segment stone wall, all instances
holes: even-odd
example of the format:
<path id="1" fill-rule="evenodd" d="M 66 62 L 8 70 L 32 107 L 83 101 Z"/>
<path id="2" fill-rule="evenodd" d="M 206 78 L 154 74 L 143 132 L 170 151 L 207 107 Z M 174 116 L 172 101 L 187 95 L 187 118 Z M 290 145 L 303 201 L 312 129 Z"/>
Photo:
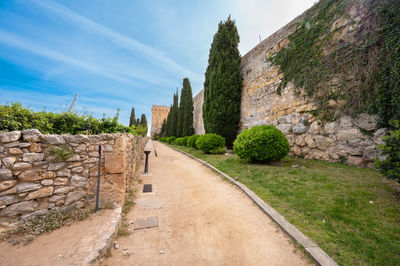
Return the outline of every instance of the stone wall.
<path id="1" fill-rule="evenodd" d="M 153 105 L 152 108 L 152 115 L 151 126 L 150 137 L 153 138 L 155 134 L 157 134 L 161 131 L 161 127 L 164 120 L 167 119 L 168 114 L 170 109 L 170 107 L 157 105 Z"/>
<path id="2" fill-rule="evenodd" d="M 279 71 L 279 67 L 272 66 L 268 59 L 273 54 L 289 44 L 289 36 L 296 28 L 296 24 L 304 18 L 304 13 L 263 41 L 242 57 L 241 72 L 243 80 L 241 110 L 240 129 L 249 128 L 258 125 L 273 124 L 285 133 L 291 146 L 291 154 L 311 159 L 346 162 L 353 165 L 364 166 L 371 166 L 371 162 L 378 154 L 375 146 L 381 142 L 380 137 L 385 133 L 385 129 L 377 129 L 376 116 L 370 116 L 364 113 L 354 119 L 344 114 L 339 113 L 338 109 L 339 103 L 332 100 L 328 104 L 333 111 L 337 110 L 337 121 L 324 123 L 311 114 L 317 112 L 316 107 L 312 99 L 301 94 L 295 95 L 293 86 L 290 82 L 287 87 L 281 89 L 281 96 L 276 92 L 283 76 Z M 364 5 L 364 1 L 356 0 L 343 16 L 334 22 L 331 29 L 335 32 L 334 37 L 337 43 L 344 42 L 353 42 L 357 40 L 354 38 L 355 30 L 366 20 L 369 15 Z M 204 132 L 202 117 L 199 111 L 194 113 L 194 126 L 196 132 Z M 203 91 L 194 97 L 195 110 L 201 110 L 201 106 L 203 102 Z"/>
<path id="3" fill-rule="evenodd" d="M 133 173 L 140 160 L 147 138 L 125 134 L 77 135 L 43 135 L 36 129 L 21 131 L 16 131 L 0 134 L 0 224 L 45 214 L 52 208 L 74 205 L 80 207 L 93 205 L 95 201 L 99 158 L 98 145 L 103 144 L 101 176 L 100 202 L 112 202 L 118 205 L 123 204 L 125 195 L 126 186 L 133 178 Z M 50 154 L 51 149 L 61 148 L 73 150 L 73 154 L 68 158 Z"/>

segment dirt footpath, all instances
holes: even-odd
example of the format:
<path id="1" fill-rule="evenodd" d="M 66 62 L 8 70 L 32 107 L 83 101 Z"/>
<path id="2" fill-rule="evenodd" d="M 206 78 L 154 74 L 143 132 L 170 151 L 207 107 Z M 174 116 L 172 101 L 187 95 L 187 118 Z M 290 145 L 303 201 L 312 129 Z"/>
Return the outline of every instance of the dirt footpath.
<path id="1" fill-rule="evenodd" d="M 105 265 L 259 265 L 308 265 L 309 261 L 301 251 L 297 250 L 290 239 L 245 195 L 238 188 L 223 180 L 209 169 L 192 159 L 160 143 L 154 143 L 159 157 L 154 157 L 154 152 L 150 154 L 149 176 L 142 176 L 143 183 L 138 186 L 137 193 L 136 206 L 128 215 L 130 236 L 118 238 L 118 249 L 112 249 L 111 256 L 100 264 Z M 159 226 L 147 229 L 133 230 L 139 218 L 158 217 Z M 153 193 L 142 193 L 143 184 L 153 184 Z"/>

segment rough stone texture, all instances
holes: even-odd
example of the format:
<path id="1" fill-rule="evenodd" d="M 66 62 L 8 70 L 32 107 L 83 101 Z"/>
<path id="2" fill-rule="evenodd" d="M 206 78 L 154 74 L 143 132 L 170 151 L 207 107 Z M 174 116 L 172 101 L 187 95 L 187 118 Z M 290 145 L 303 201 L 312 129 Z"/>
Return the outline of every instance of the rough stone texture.
<path id="1" fill-rule="evenodd" d="M 35 129 L 30 129 L 22 131 L 22 136 L 24 141 L 31 142 L 37 142 L 41 141 L 43 136 L 41 132 L 39 130 Z"/>
<path id="2" fill-rule="evenodd" d="M 69 192 L 66 198 L 65 205 L 69 205 L 73 202 L 77 201 L 85 197 L 87 193 L 85 190 L 78 190 L 70 192 Z"/>
<path id="3" fill-rule="evenodd" d="M 108 173 L 121 173 L 124 171 L 126 162 L 125 154 L 123 153 L 115 153 L 111 154 L 106 154 L 105 157 L 105 172 Z"/>
<path id="4" fill-rule="evenodd" d="M 55 145 L 65 144 L 66 142 L 64 138 L 62 137 L 64 136 L 58 135 L 45 135 L 44 138 L 46 142 L 50 144 Z"/>
<path id="5" fill-rule="evenodd" d="M 42 153 L 24 153 L 23 156 L 23 161 L 26 162 L 33 163 L 31 162 L 41 161 L 43 160 L 44 154 Z"/>
<path id="6" fill-rule="evenodd" d="M 16 141 L 20 139 L 21 135 L 21 131 L 10 131 L 12 132 L 8 132 L 0 134 L 0 142 L 5 143 Z"/>
<path id="7" fill-rule="evenodd" d="M 128 134 L 104 134 L 93 136 L 78 135 L 74 136 L 68 135 L 42 135 L 38 130 L 27 130 L 20 134 L 16 133 L 1 135 L 5 142 L 1 142 L 0 151 L 0 221 L 14 221 L 43 214 L 52 208 L 70 205 L 81 207 L 94 204 L 97 178 L 89 179 L 89 169 L 95 169 L 97 173 L 98 157 L 97 148 L 100 143 L 105 147 L 102 159 L 101 180 L 102 184 L 100 193 L 102 201 L 123 204 L 127 184 L 133 181 L 133 174 L 139 161 L 142 157 L 144 145 L 149 138 L 135 136 Z M 55 156 L 49 156 L 49 147 L 65 144 L 74 147 L 75 154 L 68 160 L 57 162 Z"/>
<path id="8" fill-rule="evenodd" d="M 5 180 L 12 179 L 14 176 L 12 172 L 11 171 L 11 170 L 3 168 L 0 168 L 0 180 Z"/>
<path id="9" fill-rule="evenodd" d="M 378 116 L 376 115 L 369 115 L 365 113 L 358 115 L 355 121 L 355 125 L 365 130 L 369 131 L 377 129 L 377 122 Z"/>
<path id="10" fill-rule="evenodd" d="M 386 133 L 382 128 L 377 130 L 376 116 L 361 114 L 355 119 L 340 112 L 339 108 L 343 103 L 333 100 L 328 101 L 328 107 L 337 114 L 338 120 L 324 123 L 311 114 L 317 109 L 312 98 L 306 97 L 305 93 L 294 94 L 294 84 L 289 82 L 285 88 L 281 88 L 281 95 L 275 93 L 283 76 L 278 67 L 271 64 L 268 59 L 272 55 L 288 45 L 290 41 L 289 37 L 296 29 L 296 24 L 304 19 L 304 14 L 296 18 L 285 26 L 264 40 L 242 57 L 241 66 L 241 72 L 243 79 L 240 126 L 240 130 L 258 125 L 274 125 L 286 135 L 290 144 L 292 153 L 310 159 L 316 159 L 334 161 L 338 161 L 341 156 L 347 157 L 350 164 L 370 166 L 372 164 L 366 164 L 372 157 L 372 148 L 366 148 L 383 143 L 380 138 Z M 353 6 L 343 13 L 332 26 L 330 30 L 335 31 L 334 37 L 346 42 L 353 42 L 355 33 L 354 28 L 360 26 L 370 14 L 365 10 L 364 1 L 351 1 Z M 196 134 L 204 134 L 202 115 L 202 106 L 204 99 L 204 92 L 202 91 L 193 98 L 194 110 L 194 126 Z M 307 149 L 303 148 L 303 143 L 300 138 L 295 138 L 294 134 L 302 134 L 307 145 Z M 360 128 L 375 133 L 373 137 L 361 134 Z M 318 146 L 313 140 L 314 136 L 318 136 Z M 326 86 L 334 86 L 334 84 L 326 84 Z M 350 80 L 355 76 L 349 75 Z"/>
<path id="11" fill-rule="evenodd" d="M 0 211 L 0 217 L 4 217 L 6 216 L 10 217 L 19 215 L 20 214 L 31 212 L 35 210 L 38 206 L 38 203 L 34 201 L 23 201 L 25 202 L 21 202 L 11 205 L 8 207 Z"/>
<path id="12" fill-rule="evenodd" d="M 0 191 L 3 191 L 9 189 L 9 188 L 14 186 L 17 182 L 17 180 L 5 180 L 7 181 L 0 182 Z"/>
<path id="13" fill-rule="evenodd" d="M 54 172 L 41 170 L 29 170 L 21 173 L 18 177 L 18 179 L 22 181 L 29 182 L 36 181 L 48 178 L 54 178 L 55 175 Z"/>
<path id="14" fill-rule="evenodd" d="M 163 122 L 167 117 L 169 112 L 170 107 L 165 106 L 153 105 L 152 108 L 151 128 L 150 133 L 150 137 L 154 137 L 154 135 L 159 133 L 161 129 L 161 126 Z"/>
<path id="15" fill-rule="evenodd" d="M 16 161 L 16 157 L 7 157 L 2 160 L 4 166 L 8 168 L 11 168 L 15 162 Z"/>
<path id="16" fill-rule="evenodd" d="M 30 193 L 28 195 L 25 199 L 26 200 L 36 199 L 39 198 L 51 196 L 53 193 L 54 187 L 45 187 Z"/>

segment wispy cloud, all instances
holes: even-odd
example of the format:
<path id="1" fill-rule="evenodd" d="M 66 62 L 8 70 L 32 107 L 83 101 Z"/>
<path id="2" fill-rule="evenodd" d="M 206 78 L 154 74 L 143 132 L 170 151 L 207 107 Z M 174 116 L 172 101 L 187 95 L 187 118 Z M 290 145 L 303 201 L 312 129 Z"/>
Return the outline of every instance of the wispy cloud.
<path id="1" fill-rule="evenodd" d="M 19 37 L 15 35 L 2 30 L 0 30 L 0 41 L 4 44 L 18 48 L 47 58 L 53 60 L 66 64 L 81 68 L 92 73 L 120 82 L 133 86 L 137 86 L 138 83 L 126 78 L 116 74 L 113 74 L 108 71 L 106 71 L 97 66 L 77 59 L 46 48 L 32 43 L 25 39 Z"/>
<path id="2" fill-rule="evenodd" d="M 151 60 L 152 63 L 170 72 L 173 71 L 178 71 L 193 78 L 191 79 L 201 80 L 202 76 L 189 70 L 178 64 L 168 57 L 161 51 L 136 40 L 132 38 L 119 33 L 82 15 L 68 8 L 54 2 L 38 0 L 32 0 L 33 2 L 49 11 L 55 12 L 60 15 L 66 18 L 77 26 L 85 29 L 89 31 L 106 37 L 115 44 L 123 48 L 143 55 L 146 60 Z"/>

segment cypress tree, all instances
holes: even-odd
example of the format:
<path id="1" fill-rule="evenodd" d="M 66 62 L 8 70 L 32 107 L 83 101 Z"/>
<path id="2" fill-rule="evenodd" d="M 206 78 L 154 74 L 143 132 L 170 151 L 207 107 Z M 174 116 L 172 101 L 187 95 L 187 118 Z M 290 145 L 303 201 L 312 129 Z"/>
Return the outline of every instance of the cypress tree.
<path id="1" fill-rule="evenodd" d="M 239 37 L 235 22 L 231 20 L 230 15 L 225 22 L 220 22 L 218 26 L 218 30 L 213 39 L 210 50 L 207 69 L 205 75 L 203 113 L 204 125 L 206 133 L 215 133 L 223 136 L 226 140 L 227 147 L 231 147 L 239 128 L 242 79 L 240 72 L 241 55 L 238 49 Z"/>
<path id="2" fill-rule="evenodd" d="M 193 121 L 193 100 L 192 91 L 189 79 L 184 77 L 183 82 L 183 86 L 181 94 L 182 116 L 182 136 L 190 136 L 194 134 Z"/>
<path id="3" fill-rule="evenodd" d="M 159 136 L 162 137 L 167 136 L 166 133 L 167 124 L 167 120 L 165 118 L 162 123 L 162 124 Z"/>
<path id="4" fill-rule="evenodd" d="M 174 95 L 172 108 L 171 121 L 171 136 L 177 136 L 177 132 L 178 114 L 178 89 L 175 95 L 174 93 Z"/>
<path id="5" fill-rule="evenodd" d="M 177 133 L 176 137 L 180 137 L 184 136 L 183 133 L 183 123 L 184 109 L 183 111 L 184 103 L 184 92 L 182 87 L 181 91 L 180 104 L 179 102 L 178 112 L 177 129 Z"/>
<path id="6" fill-rule="evenodd" d="M 170 108 L 169 112 L 168 112 L 165 131 L 166 136 L 169 136 L 167 137 L 171 136 L 171 120 L 172 110 L 172 106 L 171 104 Z"/>
<path id="7" fill-rule="evenodd" d="M 145 114 L 142 114 L 141 117 L 140 121 L 140 125 L 144 128 L 145 128 L 144 136 L 145 135 L 147 135 L 148 128 L 147 121 Z"/>
<path id="8" fill-rule="evenodd" d="M 132 106 L 131 112 L 129 125 L 131 128 L 131 126 L 136 124 L 135 113 L 135 111 L 133 107 Z"/>
<path id="9" fill-rule="evenodd" d="M 137 117 L 135 125 L 139 125 L 140 123 L 140 119 L 138 118 Z"/>

